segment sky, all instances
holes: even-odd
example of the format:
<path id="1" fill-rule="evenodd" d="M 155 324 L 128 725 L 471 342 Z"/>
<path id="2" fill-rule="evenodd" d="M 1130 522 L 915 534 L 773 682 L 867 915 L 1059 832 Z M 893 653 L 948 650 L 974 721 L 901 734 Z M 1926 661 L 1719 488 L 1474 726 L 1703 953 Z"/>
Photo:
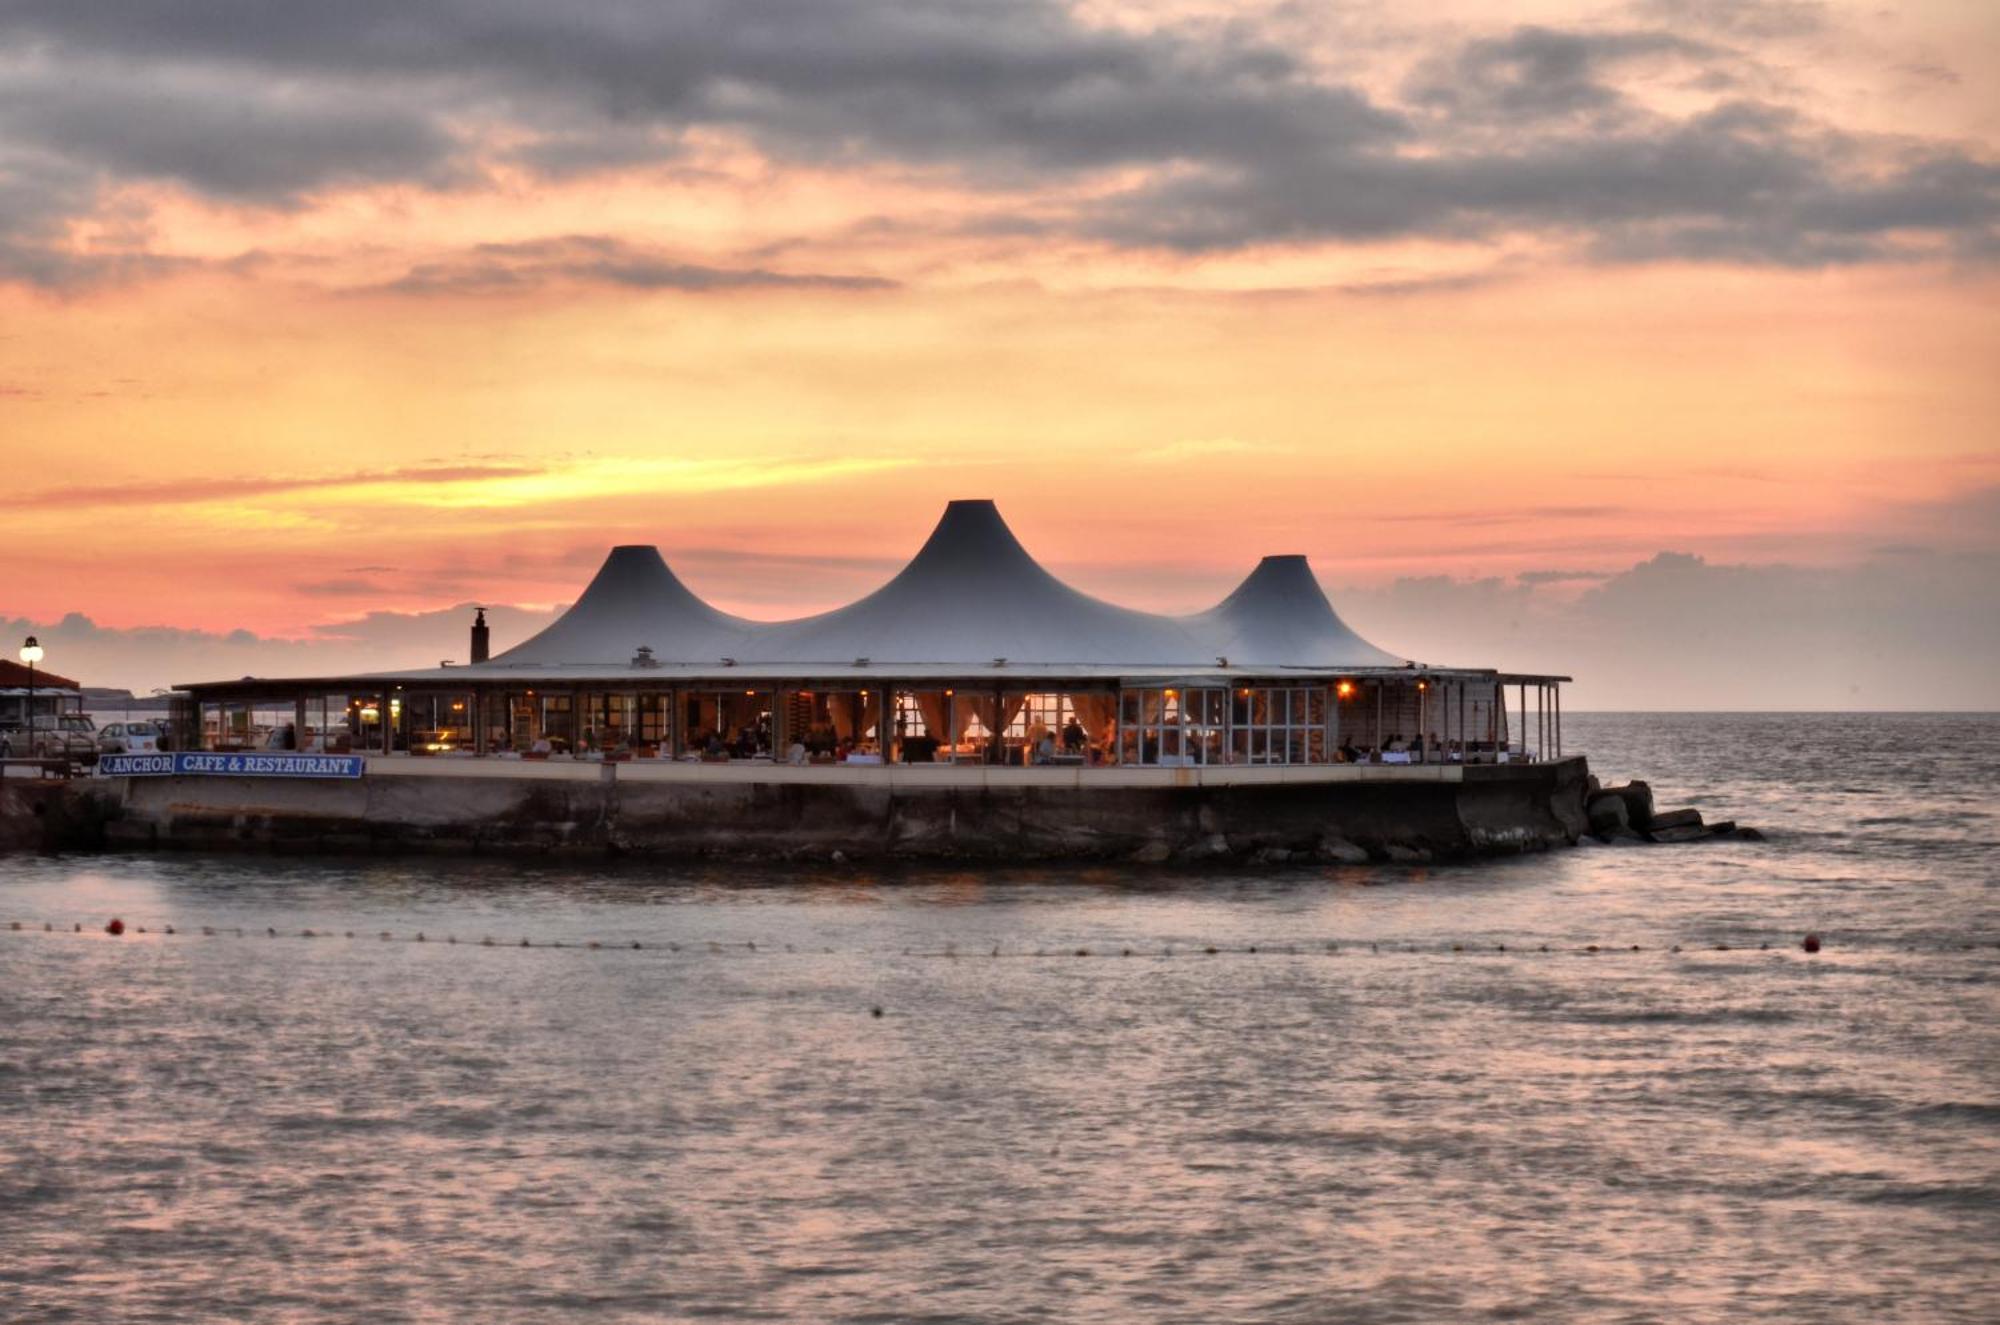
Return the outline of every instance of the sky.
<path id="1" fill-rule="evenodd" d="M 51 670 L 124 686 L 463 659 L 466 603 L 491 603 L 500 648 L 573 599 L 611 544 L 654 542 L 693 589 L 728 610 L 771 619 L 837 606 L 877 586 L 916 549 L 948 498 L 993 496 L 1031 550 L 1080 589 L 1154 611 L 1208 607 L 1268 552 L 1306 552 L 1343 615 L 1387 649 L 1433 662 L 1566 672 L 1579 708 L 1995 708 L 2000 689 L 2000 8 L 1970 0 L 1434 4 L 830 0 L 538 4 L 363 0 L 330 6 L 167 0 L 141 7 L 19 0 L 0 9 L 0 459 L 8 472 L 0 630 L 40 634 Z"/>

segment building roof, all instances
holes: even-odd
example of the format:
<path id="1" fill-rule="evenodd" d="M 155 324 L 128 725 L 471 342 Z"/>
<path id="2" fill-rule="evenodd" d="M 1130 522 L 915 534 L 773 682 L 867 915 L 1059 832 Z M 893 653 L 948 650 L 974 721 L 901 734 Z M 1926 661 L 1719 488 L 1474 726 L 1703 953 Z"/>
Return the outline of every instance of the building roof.
<path id="1" fill-rule="evenodd" d="M 30 670 L 25 664 L 6 658 L 0 658 L 0 689 L 25 689 L 30 679 Z M 46 670 L 38 666 L 33 669 L 33 681 L 37 690 L 80 690 L 80 683 L 75 680 Z"/>
<path id="2" fill-rule="evenodd" d="M 1074 678 L 1240 677 L 1248 673 L 1368 673 L 1417 666 L 1361 638 L 1338 616 L 1302 555 L 1266 557 L 1234 591 L 1210 610 L 1183 616 L 1147 614 L 1076 591 L 1041 566 L 1018 540 L 990 500 L 951 501 L 928 539 L 908 564 L 882 587 L 845 607 L 797 620 L 760 622 L 721 612 L 687 588 L 652 545 L 616 546 L 575 604 L 543 631 L 485 663 L 323 680 L 467 683 L 482 680 L 601 682 L 614 680 L 801 679 L 1064 676 Z"/>
<path id="3" fill-rule="evenodd" d="M 849 605 L 810 617 L 766 624 L 720 612 L 685 587 L 653 546 L 615 547 L 578 601 L 544 631 L 484 664 L 449 669 L 454 679 L 467 680 L 482 672 L 518 675 L 521 668 L 628 669 L 643 646 L 656 664 L 675 670 L 744 669 L 733 674 L 798 675 L 860 672 L 926 674 L 1064 670 L 1075 674 L 1241 666 L 1349 668 L 1405 666 L 1405 661 L 1363 640 L 1339 619 L 1302 556 L 1268 558 L 1221 605 L 1187 617 L 1153 614 L 1118 606 L 1074 589 L 1046 570 L 1021 544 L 990 499 L 951 501 L 930 536 L 907 565 L 882 587 Z"/>

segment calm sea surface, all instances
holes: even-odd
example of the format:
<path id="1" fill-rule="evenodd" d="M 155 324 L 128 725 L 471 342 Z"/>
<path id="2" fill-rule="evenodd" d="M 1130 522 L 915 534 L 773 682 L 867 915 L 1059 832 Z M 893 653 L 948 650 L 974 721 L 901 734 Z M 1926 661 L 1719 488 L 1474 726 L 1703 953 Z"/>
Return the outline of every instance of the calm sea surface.
<path id="1" fill-rule="evenodd" d="M 0 859 L 0 1321 L 1083 1321 L 1992 1322 L 2000 1296 L 2000 719 L 1993 716 L 1567 716 L 1565 735 L 1606 777 L 1648 776 L 1662 801 L 1764 828 L 1769 842 L 1568 851 L 1477 866 L 1164 873 L 1124 871 L 791 872 L 178 858 Z"/>

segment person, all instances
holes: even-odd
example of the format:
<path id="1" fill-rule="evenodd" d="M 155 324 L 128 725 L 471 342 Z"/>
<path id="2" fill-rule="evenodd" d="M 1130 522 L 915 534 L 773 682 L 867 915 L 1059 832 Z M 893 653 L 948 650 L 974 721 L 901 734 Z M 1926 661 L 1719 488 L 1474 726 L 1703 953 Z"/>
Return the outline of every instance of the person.
<path id="1" fill-rule="evenodd" d="M 1039 739 L 1034 748 L 1034 764 L 1045 765 L 1052 763 L 1056 753 L 1055 735 L 1052 729 L 1043 726 Z"/>
<path id="2" fill-rule="evenodd" d="M 286 750 L 296 750 L 298 746 L 296 727 L 292 722 L 286 722 L 281 730 L 279 748 Z"/>
<path id="3" fill-rule="evenodd" d="M 1073 715 L 1065 725 L 1062 732 L 1062 742 L 1065 753 L 1073 755 L 1083 754 L 1087 741 L 1087 734 Z"/>
<path id="4" fill-rule="evenodd" d="M 808 755 L 807 748 L 803 741 L 795 737 L 790 744 L 787 751 L 787 763 L 793 766 L 803 766 L 807 761 Z"/>
<path id="5" fill-rule="evenodd" d="M 1360 762 L 1360 753 L 1353 744 L 1350 737 L 1343 737 L 1337 751 L 1338 761 L 1344 763 L 1352 764 Z"/>
<path id="6" fill-rule="evenodd" d="M 1400 753 L 1406 752 L 1409 748 L 1401 733 L 1392 733 L 1386 749 L 1390 752 Z"/>

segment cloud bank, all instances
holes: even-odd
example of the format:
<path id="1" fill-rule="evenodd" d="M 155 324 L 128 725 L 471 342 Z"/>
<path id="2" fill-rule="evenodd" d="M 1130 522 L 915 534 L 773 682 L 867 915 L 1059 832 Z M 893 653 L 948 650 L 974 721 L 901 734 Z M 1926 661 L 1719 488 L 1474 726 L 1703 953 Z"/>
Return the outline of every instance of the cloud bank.
<path id="1" fill-rule="evenodd" d="M 195 259 L 153 247 L 133 187 L 172 188 L 217 205 L 288 210 L 344 188 L 478 189 L 506 176 L 545 183 L 613 169 L 674 169 L 706 145 L 733 143 L 775 167 L 902 172 L 948 180 L 971 194 L 979 224 L 1123 248 L 1201 254 L 1264 246 L 1418 239 L 1495 244 L 1524 237 L 1593 262 L 1705 261 L 1798 268 L 1936 257 L 1983 263 L 2000 251 L 2000 163 L 1980 144 L 1844 127 L 1795 86 L 1773 41 L 1828 25 L 1816 7 L 1653 4 L 1572 25 L 1469 31 L 1383 18 L 1373 44 L 1353 53 L 1256 20 L 1112 25 L 1058 0 L 911 5 L 901 0 L 717 0 L 672 4 L 493 5 L 462 0 L 356 0 L 336 6 L 173 0 L 132 7 L 20 0 L 0 15 L 0 276 L 51 288 L 162 273 Z M 667 256 L 594 255 L 552 235 L 550 253 L 472 250 L 394 281 L 406 293 L 486 291 L 532 277 L 578 277 L 649 291 L 792 282 L 868 289 L 869 275 L 715 271 Z M 1380 76 L 1395 49 L 1419 50 L 1399 81 Z"/>

